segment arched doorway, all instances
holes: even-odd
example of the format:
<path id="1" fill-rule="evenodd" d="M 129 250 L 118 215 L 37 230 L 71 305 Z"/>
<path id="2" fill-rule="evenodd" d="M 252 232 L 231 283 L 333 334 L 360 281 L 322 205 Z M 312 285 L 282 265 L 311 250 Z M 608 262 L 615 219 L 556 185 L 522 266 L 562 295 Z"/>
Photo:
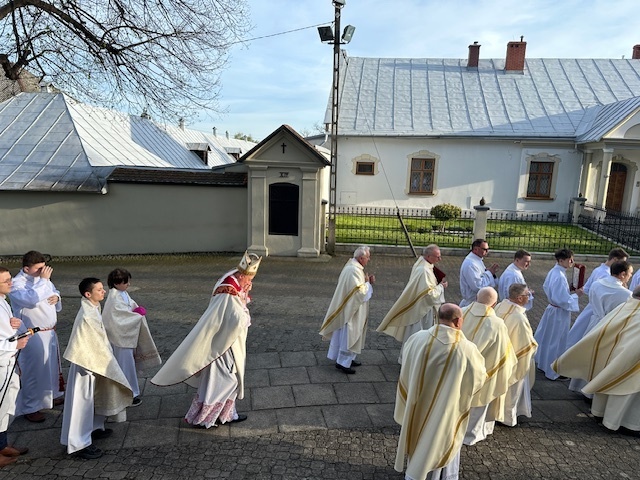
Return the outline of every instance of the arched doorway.
<path id="1" fill-rule="evenodd" d="M 612 163 L 608 186 L 606 204 L 606 210 L 621 211 L 623 206 L 624 193 L 627 175 L 627 167 L 620 163 Z"/>

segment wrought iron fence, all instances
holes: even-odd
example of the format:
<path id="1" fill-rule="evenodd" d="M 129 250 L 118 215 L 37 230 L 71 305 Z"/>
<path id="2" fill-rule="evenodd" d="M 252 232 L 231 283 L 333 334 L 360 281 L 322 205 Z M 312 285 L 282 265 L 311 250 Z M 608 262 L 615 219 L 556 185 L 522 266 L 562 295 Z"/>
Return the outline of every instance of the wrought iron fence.
<path id="1" fill-rule="evenodd" d="M 578 219 L 578 224 L 602 238 L 621 246 L 631 252 L 640 252 L 640 216 L 629 213 L 611 211 L 592 205 L 586 205 Z"/>
<path id="2" fill-rule="evenodd" d="M 486 237 L 493 250 L 515 250 L 522 248 L 535 252 L 552 252 L 559 248 L 569 248 L 579 254 L 607 254 L 612 247 L 621 246 L 636 251 L 640 249 L 640 245 L 632 246 L 628 243 L 624 244 L 590 226 L 574 224 L 571 215 L 566 212 L 543 212 L 489 211 L 486 230 Z M 408 242 L 395 208 L 345 206 L 336 208 L 336 242 L 341 243 L 350 243 L 407 246 Z M 442 247 L 469 248 L 473 238 L 475 210 L 463 210 L 459 218 L 443 222 L 431 216 L 429 209 L 419 209 L 401 208 L 399 212 L 414 245 L 419 246 L 435 243 Z"/>

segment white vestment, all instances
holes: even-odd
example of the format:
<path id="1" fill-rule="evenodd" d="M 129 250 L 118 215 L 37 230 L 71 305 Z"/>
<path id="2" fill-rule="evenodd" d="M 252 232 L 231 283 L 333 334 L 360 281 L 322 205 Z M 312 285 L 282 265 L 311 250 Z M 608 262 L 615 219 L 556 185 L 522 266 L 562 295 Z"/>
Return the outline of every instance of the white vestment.
<path id="1" fill-rule="evenodd" d="M 576 344 L 586 333 L 593 314 L 593 310 L 590 301 L 589 303 L 578 316 L 570 329 L 567 339 L 565 350 Z M 610 276 L 610 267 L 603 262 L 601 265 L 595 268 L 589 277 L 583 288 L 584 293 L 590 297 L 590 290 L 593 283 L 603 278 Z"/>
<path id="2" fill-rule="evenodd" d="M 402 471 L 407 457 L 406 473 L 408 478 L 424 480 L 429 473 L 449 465 L 461 448 L 472 399 L 481 388 L 487 376 L 482 356 L 475 345 L 467 340 L 461 331 L 442 325 L 437 325 L 428 330 L 419 332 L 409 338 L 405 344 L 405 355 L 398 382 L 394 415 L 394 420 L 402 426 L 398 443 L 395 465 L 396 471 Z"/>
<path id="3" fill-rule="evenodd" d="M 579 310 L 577 294 L 570 293 L 569 286 L 565 272 L 565 268 L 557 264 L 547 274 L 543 287 L 549 303 L 539 323 L 534 336 L 538 344 L 538 348 L 534 358 L 538 368 L 544 372 L 547 378 L 554 380 L 559 376 L 551 367 L 552 362 L 560 356 L 565 350 L 571 322 L 571 313 Z"/>
<path id="4" fill-rule="evenodd" d="M 404 343 L 410 336 L 418 331 L 429 329 L 434 325 L 437 314 L 437 310 L 444 301 L 444 286 L 438 283 L 434 271 L 434 265 L 426 261 L 421 255 L 414 264 L 412 268 L 409 280 L 401 295 L 384 318 L 377 330 L 391 336 Z"/>
<path id="5" fill-rule="evenodd" d="M 151 380 L 153 384 L 163 386 L 184 382 L 198 390 L 185 417 L 188 423 L 209 428 L 217 423 L 225 423 L 238 418 L 235 406 L 236 399 L 244 398 L 244 377 L 246 357 L 246 340 L 250 317 L 246 304 L 246 295 L 232 275 L 238 270 L 232 270 L 223 276 L 216 284 L 208 307 L 191 331 L 166 362 L 160 370 Z"/>
<path id="6" fill-rule="evenodd" d="M 365 341 L 368 313 L 368 301 L 371 297 L 373 289 L 369 282 L 365 280 L 364 268 L 357 260 L 352 258 L 346 263 L 341 272 L 338 283 L 320 331 L 324 339 L 332 338 L 328 354 L 329 358 L 348 368 L 356 355 L 360 353 Z"/>
<path id="7" fill-rule="evenodd" d="M 630 291 L 634 291 L 639 285 L 640 287 L 640 268 L 633 276 L 630 282 L 629 287 Z"/>
<path id="8" fill-rule="evenodd" d="M 504 271 L 500 277 L 498 283 L 498 288 L 499 298 L 501 301 L 509 298 L 509 289 L 512 284 L 527 284 L 522 273 L 521 269 L 516 266 L 515 263 L 511 263 Z M 527 311 L 531 309 L 533 305 L 533 294 L 529 291 L 529 299 L 525 307 Z"/>
<path id="9" fill-rule="evenodd" d="M 504 418 L 501 423 L 510 426 L 516 426 L 519 414 L 530 418 L 532 414 L 531 397 L 530 392 L 535 374 L 533 359 L 537 346 L 532 330 L 527 317 L 525 307 L 516 304 L 507 299 L 503 301 L 495 307 L 495 314 L 503 319 L 509 332 L 509 336 L 516 354 L 518 364 L 510 383 L 512 383 L 505 395 L 504 404 Z"/>
<path id="10" fill-rule="evenodd" d="M 496 287 L 498 282 L 491 272 L 487 270 L 484 264 L 483 259 L 471 251 L 465 258 L 460 269 L 460 288 L 462 299 L 460 306 L 464 307 L 475 301 L 478 291 L 482 288 L 487 286 Z"/>
<path id="11" fill-rule="evenodd" d="M 586 379 L 589 383 L 582 389 L 585 394 L 594 394 L 592 409 L 594 416 L 603 417 L 603 425 L 613 430 L 623 427 L 640 432 L 640 350 L 637 346 L 640 341 L 640 300 L 632 297 L 609 313 L 580 341 L 559 358 L 552 366 L 560 375 Z"/>
<path id="12" fill-rule="evenodd" d="M 136 371 L 155 366 L 160 365 L 161 361 L 148 327 L 146 317 L 132 310 L 139 306 L 129 295 L 126 291 L 121 291 L 111 288 L 102 313 L 104 326 L 113 348 L 114 354 L 132 388 L 134 397 L 140 394 Z"/>
<path id="13" fill-rule="evenodd" d="M 15 368 L 15 357 L 18 351 L 16 350 L 17 342 L 9 342 L 8 338 L 14 335 L 18 331 L 10 326 L 10 320 L 13 315 L 9 306 L 5 299 L 4 295 L 0 295 L 0 406 L 0 432 L 5 432 L 8 428 L 13 419 L 15 413 L 16 401 L 20 385 L 20 380 Z"/>
<path id="14" fill-rule="evenodd" d="M 16 406 L 16 415 L 20 415 L 38 412 L 43 409 L 51 409 L 53 405 L 53 400 L 65 394 L 61 389 L 61 374 L 58 339 L 55 330 L 57 319 L 56 313 L 61 310 L 60 293 L 49 279 L 29 276 L 21 270 L 14 278 L 10 298 L 14 316 L 21 319 L 23 325 L 19 331 L 22 332 L 29 328 L 38 327 L 42 330 L 32 337 L 17 359 L 21 373 L 21 387 Z M 55 305 L 50 305 L 47 299 L 55 294 L 60 298 Z"/>
<path id="15" fill-rule="evenodd" d="M 624 287 L 621 281 L 610 275 L 596 281 L 591 285 L 589 297 L 589 303 L 592 313 L 590 320 L 584 333 L 585 335 L 590 331 L 611 311 L 628 300 L 631 296 L 631 291 Z M 572 378 L 568 388 L 573 391 L 580 392 L 587 382 L 585 380 L 577 378 Z"/>

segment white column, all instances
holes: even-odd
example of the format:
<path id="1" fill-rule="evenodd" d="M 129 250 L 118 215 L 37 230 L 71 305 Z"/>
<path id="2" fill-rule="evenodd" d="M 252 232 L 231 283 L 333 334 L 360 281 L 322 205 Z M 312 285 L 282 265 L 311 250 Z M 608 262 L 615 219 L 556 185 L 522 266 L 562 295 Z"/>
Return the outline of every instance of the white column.
<path id="1" fill-rule="evenodd" d="M 608 182 L 612 163 L 612 159 L 614 150 L 611 148 L 604 148 L 603 153 L 602 168 L 599 183 L 597 206 L 605 208 L 606 199 L 608 188 Z"/>
<path id="2" fill-rule="evenodd" d="M 486 239 L 487 223 L 487 217 L 490 207 L 478 205 L 473 207 L 476 211 L 473 229 L 473 240 L 480 239 L 478 238 Z"/>
<path id="3" fill-rule="evenodd" d="M 320 253 L 320 247 L 317 243 L 319 226 L 320 222 L 319 214 L 321 206 L 318 191 L 318 168 L 308 169 L 302 168 L 302 191 L 300 196 L 301 200 L 300 209 L 301 213 L 301 227 L 300 231 L 301 239 L 301 247 L 296 254 L 300 257 L 318 257 Z"/>
<path id="4" fill-rule="evenodd" d="M 593 150 L 588 149 L 584 151 L 581 176 L 578 195 L 579 194 L 583 197 L 587 197 L 587 193 L 589 188 L 590 177 L 592 161 L 593 154 Z"/>
<path id="5" fill-rule="evenodd" d="M 260 167 L 252 166 L 249 171 L 248 206 L 249 212 L 248 241 L 249 246 L 248 250 L 253 253 L 260 255 L 268 256 L 268 250 L 266 246 L 266 220 L 267 198 L 267 167 Z"/>

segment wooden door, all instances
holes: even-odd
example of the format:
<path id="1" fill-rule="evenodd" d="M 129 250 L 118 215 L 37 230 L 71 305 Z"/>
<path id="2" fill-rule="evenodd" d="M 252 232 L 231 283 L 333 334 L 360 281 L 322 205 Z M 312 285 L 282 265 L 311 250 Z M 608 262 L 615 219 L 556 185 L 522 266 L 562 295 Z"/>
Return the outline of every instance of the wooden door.
<path id="1" fill-rule="evenodd" d="M 622 210 L 623 200 L 627 174 L 627 169 L 625 165 L 618 163 L 613 163 L 611 169 L 608 185 L 606 204 L 606 210 L 620 211 Z"/>

